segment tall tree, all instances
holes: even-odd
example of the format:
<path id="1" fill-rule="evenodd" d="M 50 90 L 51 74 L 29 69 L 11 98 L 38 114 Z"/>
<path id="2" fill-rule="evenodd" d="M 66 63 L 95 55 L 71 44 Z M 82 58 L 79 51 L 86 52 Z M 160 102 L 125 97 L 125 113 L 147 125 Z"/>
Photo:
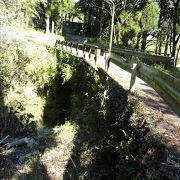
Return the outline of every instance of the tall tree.
<path id="1" fill-rule="evenodd" d="M 80 0 L 78 3 L 82 13 L 84 14 L 85 32 L 86 35 L 91 36 L 99 36 L 101 27 L 100 24 L 101 24 L 102 6 L 103 1 L 101 0 Z"/>
<path id="2" fill-rule="evenodd" d="M 119 21 L 116 22 L 116 31 L 117 39 L 116 37 L 117 43 L 118 44 L 120 44 L 124 46 L 125 47 L 132 47 L 134 46 L 136 42 L 136 38 L 140 29 L 138 22 L 140 17 L 139 14 L 139 13 L 133 11 L 133 12 L 129 9 L 125 10 L 122 10 L 119 16 Z"/>
<path id="3" fill-rule="evenodd" d="M 38 16 L 37 7 L 41 2 L 43 0 L 36 0 L 32 1 L 26 0 L 0 0 L 0 8 L 2 15 L 3 13 L 3 12 L 9 17 L 5 19 L 14 21 L 15 20 L 20 16 L 21 20 L 24 19 L 26 20 L 26 24 L 29 25 L 29 24 L 32 25 L 32 19 L 36 16 Z M 22 14 L 24 14 L 24 18 L 22 18 Z"/>
<path id="4" fill-rule="evenodd" d="M 142 39 L 141 44 L 141 49 L 144 50 L 146 49 L 147 42 L 147 38 L 153 31 L 157 29 L 158 25 L 159 9 L 158 4 L 155 2 L 149 1 L 146 5 L 141 11 L 141 17 L 139 23 L 141 29 L 140 34 L 140 35 Z"/>
<path id="5" fill-rule="evenodd" d="M 164 20 L 168 20 L 169 22 L 170 35 L 170 39 L 169 43 L 171 56 L 174 58 L 175 58 L 176 53 L 177 49 L 177 45 L 179 41 L 180 37 L 180 0 L 158 0 L 161 11 L 161 16 L 162 16 L 161 20 L 160 25 L 161 26 Z M 176 60 L 174 60 L 174 65 L 176 65 Z"/>
<path id="6" fill-rule="evenodd" d="M 59 25 L 58 29 L 62 29 L 63 20 L 64 21 L 66 21 L 71 19 L 71 18 L 74 14 L 75 13 L 74 10 L 75 3 L 71 0 L 48 0 L 45 5 L 46 17 L 46 32 L 50 31 L 49 25 L 50 26 L 51 24 L 51 33 L 54 28 L 54 24 L 58 24 Z"/>

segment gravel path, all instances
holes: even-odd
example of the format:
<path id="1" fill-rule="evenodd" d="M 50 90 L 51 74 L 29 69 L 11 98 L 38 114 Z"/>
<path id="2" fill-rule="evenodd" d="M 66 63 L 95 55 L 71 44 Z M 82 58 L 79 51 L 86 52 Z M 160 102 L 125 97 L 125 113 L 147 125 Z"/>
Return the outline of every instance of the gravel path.
<path id="1" fill-rule="evenodd" d="M 161 111 L 163 113 L 164 117 L 165 120 L 169 120 L 178 121 L 180 124 L 180 119 L 173 111 L 168 105 L 161 97 L 158 93 L 145 82 L 139 78 L 137 76 L 135 83 L 134 87 L 133 87 L 132 91 L 139 91 L 139 95 L 141 99 L 144 99 L 144 103 L 148 105 L 152 109 Z M 123 86 L 126 89 L 130 88 L 129 87 L 131 76 L 132 75 L 128 72 L 111 63 L 109 68 L 108 73 L 112 78 L 119 82 L 119 84 Z"/>

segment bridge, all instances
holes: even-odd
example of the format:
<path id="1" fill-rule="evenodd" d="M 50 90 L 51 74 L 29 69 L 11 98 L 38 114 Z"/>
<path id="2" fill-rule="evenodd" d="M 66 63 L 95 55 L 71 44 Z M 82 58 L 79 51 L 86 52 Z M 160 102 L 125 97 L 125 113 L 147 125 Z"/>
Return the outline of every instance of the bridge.
<path id="1" fill-rule="evenodd" d="M 157 62 L 162 63 L 166 66 L 170 66 L 172 61 L 171 57 L 152 54 L 147 53 L 130 49 L 126 49 L 112 48 L 112 51 L 110 59 L 108 57 L 108 48 L 106 47 L 90 44 L 81 44 L 76 42 L 60 41 L 56 41 L 55 46 L 57 50 L 64 51 L 78 58 L 83 58 L 89 65 L 91 67 L 96 71 L 98 71 L 98 66 L 103 67 L 106 71 L 112 63 L 125 70 L 131 73 L 131 78 L 129 88 L 130 91 L 135 83 L 136 76 L 143 80 L 155 90 L 168 104 L 174 111 L 180 117 L 180 80 L 174 77 L 151 66 L 145 64 L 140 61 L 132 61 L 131 58 L 132 56 L 136 58 L 136 57 L 140 58 L 144 61 L 153 62 Z M 127 59 L 123 57 L 125 55 L 131 57 Z"/>

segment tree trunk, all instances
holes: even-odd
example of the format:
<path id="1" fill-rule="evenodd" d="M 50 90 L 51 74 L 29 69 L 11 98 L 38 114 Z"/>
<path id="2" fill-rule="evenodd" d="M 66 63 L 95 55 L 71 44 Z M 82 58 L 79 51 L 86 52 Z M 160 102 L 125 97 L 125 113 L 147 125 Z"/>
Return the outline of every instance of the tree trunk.
<path id="1" fill-rule="evenodd" d="M 141 48 L 141 50 L 145 50 L 146 49 L 146 45 L 147 37 L 148 35 L 146 31 L 145 30 L 142 34 Z"/>
<path id="2" fill-rule="evenodd" d="M 168 55 L 167 54 L 168 49 L 169 37 L 169 33 L 166 37 L 165 47 L 164 52 L 164 56 Z"/>
<path id="3" fill-rule="evenodd" d="M 137 38 L 136 47 L 135 45 L 136 49 L 139 49 L 140 41 L 141 36 L 141 32 L 139 32 Z"/>
<path id="4" fill-rule="evenodd" d="M 180 51 L 180 46 L 179 44 L 179 48 L 178 48 L 175 60 L 175 68 L 177 65 L 178 56 Z"/>
<path id="5" fill-rule="evenodd" d="M 158 50 L 159 43 L 160 33 L 161 32 L 158 32 L 156 45 L 155 54 L 157 54 Z"/>
<path id="6" fill-rule="evenodd" d="M 177 45 L 178 41 L 176 39 L 177 33 L 177 29 L 176 29 L 178 21 L 177 22 L 178 18 L 178 14 L 179 4 L 180 0 L 176 0 L 178 1 L 173 1 L 174 3 L 173 18 L 172 22 L 173 20 L 172 38 L 172 51 L 171 56 L 175 58 Z M 175 66 L 175 61 L 174 64 Z"/>
<path id="7" fill-rule="evenodd" d="M 92 23 L 91 18 L 91 11 L 89 11 L 88 14 L 87 27 L 87 34 L 88 36 L 92 36 L 92 33 L 91 28 L 92 30 L 91 25 L 91 21 Z"/>
<path id="8" fill-rule="evenodd" d="M 64 18 L 65 16 L 65 21 L 67 21 L 67 14 L 65 12 Z"/>
<path id="9" fill-rule="evenodd" d="M 50 21 L 49 16 L 46 20 L 46 34 L 50 33 L 50 29 L 49 31 L 50 27 Z"/>

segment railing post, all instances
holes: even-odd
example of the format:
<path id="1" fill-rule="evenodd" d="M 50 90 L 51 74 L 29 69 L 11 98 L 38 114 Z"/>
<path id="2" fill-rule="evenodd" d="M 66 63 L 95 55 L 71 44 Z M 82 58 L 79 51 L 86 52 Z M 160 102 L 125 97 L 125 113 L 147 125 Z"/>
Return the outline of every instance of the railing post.
<path id="1" fill-rule="evenodd" d="M 67 43 L 68 45 L 67 41 L 65 41 L 66 51 L 68 50 L 67 47 Z"/>
<path id="2" fill-rule="evenodd" d="M 78 55 L 78 43 L 76 43 L 76 48 L 75 46 L 76 52 L 77 57 Z"/>
<path id="3" fill-rule="evenodd" d="M 72 54 L 72 42 L 70 42 L 70 51 Z"/>
<path id="4" fill-rule="evenodd" d="M 60 41 L 56 40 L 55 45 L 55 49 L 59 48 L 58 47 L 58 42 Z"/>
<path id="5" fill-rule="evenodd" d="M 97 59 L 99 57 L 101 53 L 101 49 L 99 47 L 95 47 L 95 60 L 94 58 L 95 62 L 96 65 Z"/>
<path id="6" fill-rule="evenodd" d="M 63 50 L 64 48 L 64 42 L 63 40 L 61 44 L 62 48 Z"/>
<path id="7" fill-rule="evenodd" d="M 89 46 L 89 50 L 88 55 L 89 53 L 89 59 L 91 59 L 91 50 L 92 46 Z"/>
<path id="8" fill-rule="evenodd" d="M 83 48 L 83 58 L 85 58 L 85 53 L 86 47 L 84 43 Z"/>
<path id="9" fill-rule="evenodd" d="M 130 92 L 132 88 L 135 83 L 136 76 L 138 68 L 138 64 L 133 63 L 133 67 L 131 68 L 132 70 L 130 83 L 129 90 Z"/>
<path id="10" fill-rule="evenodd" d="M 110 58 L 109 53 L 106 52 L 105 55 L 105 59 L 104 57 L 105 61 L 105 70 L 108 71 L 110 62 Z"/>
<path id="11" fill-rule="evenodd" d="M 106 67 L 108 62 L 107 58 L 108 60 L 108 54 L 105 50 L 104 55 L 104 60 L 105 64 L 104 67 L 105 71 L 107 68 Z"/>
<path id="12" fill-rule="evenodd" d="M 59 40 L 57 44 L 58 48 L 61 49 L 62 44 L 63 43 Z"/>

